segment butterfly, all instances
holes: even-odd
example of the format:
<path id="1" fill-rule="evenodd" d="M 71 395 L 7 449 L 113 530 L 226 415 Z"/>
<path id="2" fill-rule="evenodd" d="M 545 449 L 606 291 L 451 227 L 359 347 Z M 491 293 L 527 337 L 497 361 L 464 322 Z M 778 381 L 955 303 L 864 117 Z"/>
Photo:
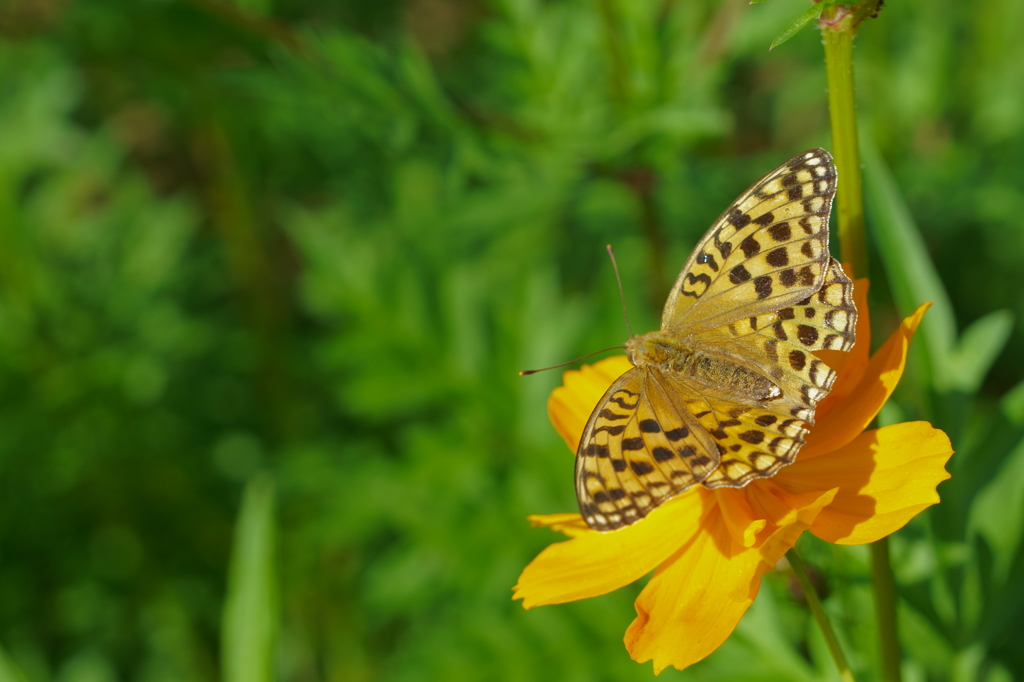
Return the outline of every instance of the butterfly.
<path id="1" fill-rule="evenodd" d="M 575 480 L 580 511 L 589 527 L 606 532 L 632 524 L 669 499 L 695 485 L 740 488 L 758 478 L 769 478 L 795 459 L 814 420 L 815 406 L 831 389 L 836 373 L 812 353 L 825 349 L 848 351 L 854 344 L 857 313 L 852 297 L 853 284 L 829 252 L 829 216 L 838 178 L 830 153 L 820 148 L 801 153 L 761 178 L 728 207 L 695 247 L 672 288 L 664 307 L 660 330 L 631 337 L 624 346 L 633 366 L 611 385 L 590 416 L 577 450 Z"/>

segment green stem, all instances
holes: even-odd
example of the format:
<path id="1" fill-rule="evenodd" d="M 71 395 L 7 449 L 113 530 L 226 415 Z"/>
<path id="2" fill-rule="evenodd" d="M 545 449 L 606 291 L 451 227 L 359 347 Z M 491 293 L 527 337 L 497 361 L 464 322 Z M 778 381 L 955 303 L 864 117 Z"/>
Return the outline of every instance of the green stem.
<path id="1" fill-rule="evenodd" d="M 853 41 L 857 27 L 865 18 L 876 16 L 881 4 L 877 2 L 867 2 L 851 14 L 841 7 L 831 8 L 822 14 L 821 26 L 824 41 L 828 92 L 834 156 L 839 178 L 839 187 L 836 200 L 841 259 L 851 266 L 854 276 L 867 276 L 864 208 L 855 101 L 853 69 Z M 895 584 L 890 565 L 888 541 L 884 538 L 872 545 L 872 568 L 884 682 L 900 682 L 900 649 L 897 630 Z"/>
<path id="2" fill-rule="evenodd" d="M 897 628 L 897 605 L 895 582 L 891 567 L 888 536 L 871 544 L 872 572 L 875 602 L 881 651 L 883 679 L 887 682 L 900 682 L 901 678 L 900 662 L 901 658 Z"/>
<path id="3" fill-rule="evenodd" d="M 852 58 L 854 30 L 850 28 L 841 31 L 825 26 L 822 30 L 824 41 L 833 153 L 838 173 L 838 187 L 836 202 L 841 259 L 851 266 L 854 276 L 867 276 L 864 209 L 856 116 Z"/>
<path id="4" fill-rule="evenodd" d="M 825 639 L 843 682 L 856 682 L 853 673 L 848 664 L 815 589 L 809 578 L 804 564 L 794 547 L 788 551 L 786 555 L 806 599 L 809 607 Z"/>

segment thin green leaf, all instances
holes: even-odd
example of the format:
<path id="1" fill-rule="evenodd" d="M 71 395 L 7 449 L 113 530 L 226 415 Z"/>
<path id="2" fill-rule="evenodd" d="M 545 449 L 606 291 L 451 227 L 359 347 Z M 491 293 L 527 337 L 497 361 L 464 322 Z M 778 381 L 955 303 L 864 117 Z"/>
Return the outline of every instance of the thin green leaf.
<path id="1" fill-rule="evenodd" d="M 834 2 L 822 2 L 811 6 L 800 15 L 781 33 L 776 37 L 770 46 L 769 51 L 787 41 L 799 32 L 806 24 L 819 17 L 823 10 L 835 4 Z"/>
<path id="2" fill-rule="evenodd" d="M 1013 328 L 1014 316 L 1009 310 L 998 310 L 981 317 L 969 326 L 962 334 L 958 345 L 950 359 L 950 386 L 968 393 L 975 393 L 1008 341 Z"/>
<path id="3" fill-rule="evenodd" d="M 277 622 L 277 606 L 274 565 L 274 518 L 275 496 L 273 479 L 266 475 L 256 475 L 246 486 L 236 527 L 225 605 L 222 620 L 222 661 L 224 682 L 270 682 L 275 678 L 274 669 Z"/>
<path id="4" fill-rule="evenodd" d="M 932 385 L 941 392 L 949 388 L 949 363 L 956 341 L 956 324 L 950 300 L 931 260 L 920 232 L 893 177 L 873 144 L 865 141 L 862 145 L 866 202 L 871 214 L 872 233 L 878 246 L 898 310 L 905 316 L 922 303 L 930 301 L 934 304 L 922 321 L 919 333 L 923 340 L 925 361 Z"/>

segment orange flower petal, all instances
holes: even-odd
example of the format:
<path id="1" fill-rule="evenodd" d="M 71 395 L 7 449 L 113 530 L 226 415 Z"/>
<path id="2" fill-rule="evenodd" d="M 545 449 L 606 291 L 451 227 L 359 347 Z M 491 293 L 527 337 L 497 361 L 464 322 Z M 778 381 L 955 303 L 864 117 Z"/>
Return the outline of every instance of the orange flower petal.
<path id="1" fill-rule="evenodd" d="M 818 351 L 814 353 L 838 374 L 829 394 L 817 405 L 816 414 L 819 420 L 855 389 L 869 362 L 871 339 L 870 317 L 867 300 L 870 284 L 868 278 L 855 279 L 853 295 L 858 314 L 856 329 L 856 342 L 851 350 L 847 352 L 828 350 Z M 850 267 L 844 264 L 844 269 L 849 273 Z"/>
<path id="2" fill-rule="evenodd" d="M 775 528 L 787 525 L 793 522 L 803 510 L 814 506 L 821 495 L 829 489 L 820 487 L 812 490 L 789 490 L 778 485 L 775 478 L 756 481 L 740 490 L 747 498 L 750 506 L 759 517 L 770 519 L 772 532 Z M 839 490 L 834 484 L 831 489 Z"/>
<path id="3" fill-rule="evenodd" d="M 644 576 L 701 532 L 700 520 L 706 492 L 699 488 L 694 488 L 659 507 L 641 521 L 621 529 L 607 533 L 585 532 L 569 540 L 548 546 L 524 569 L 514 590 L 513 599 L 522 598 L 525 609 L 546 604 L 561 603 L 604 594 L 631 583 Z"/>
<path id="4" fill-rule="evenodd" d="M 582 515 L 578 513 L 558 513 L 547 515 L 531 515 L 527 517 L 532 527 L 547 527 L 555 531 L 560 532 L 569 537 L 576 537 L 588 533 L 593 532 L 583 519 Z"/>
<path id="5" fill-rule="evenodd" d="M 573 453 L 577 450 L 583 431 L 592 412 L 605 392 L 614 381 L 633 366 L 626 356 L 614 356 L 590 365 L 582 365 L 579 370 L 570 370 L 563 373 L 563 385 L 553 390 L 548 402 L 548 412 L 553 425 L 566 442 Z"/>
<path id="6" fill-rule="evenodd" d="M 812 503 L 794 514 L 758 547 L 744 548 L 737 546 L 718 506 L 710 507 L 702 523 L 704 530 L 660 567 L 636 601 L 637 617 L 627 630 L 624 641 L 632 657 L 639 662 L 653 661 L 656 674 L 668 666 L 682 669 L 704 658 L 724 642 L 754 599 L 760 586 L 760 580 L 795 543 L 800 534 L 809 527 L 824 506 L 833 500 L 835 490 L 817 495 Z"/>
<path id="7" fill-rule="evenodd" d="M 828 542 L 852 545 L 873 542 L 899 529 L 923 509 L 940 501 L 935 487 L 950 476 L 943 467 L 953 452 L 948 436 L 925 422 L 910 422 L 888 426 L 861 434 L 846 446 L 825 456 L 806 460 L 801 458 L 778 474 L 772 481 L 793 492 L 804 492 L 839 487 L 835 500 L 819 514 L 811 528 L 811 533 Z"/>
<path id="8" fill-rule="evenodd" d="M 726 489 L 715 490 L 719 503 L 719 507 L 722 511 L 722 519 L 729 531 L 734 543 L 741 547 L 747 548 L 755 546 L 758 534 L 765 528 L 767 522 L 765 517 L 756 513 L 747 500 L 744 489 Z"/>
<path id="9" fill-rule="evenodd" d="M 902 375 L 910 342 L 919 323 L 930 303 L 924 303 L 906 319 L 871 359 L 863 372 L 861 379 L 845 400 L 819 419 L 808 435 L 806 444 L 800 452 L 798 460 L 807 460 L 838 449 L 849 443 L 869 425 L 894 390 Z"/>

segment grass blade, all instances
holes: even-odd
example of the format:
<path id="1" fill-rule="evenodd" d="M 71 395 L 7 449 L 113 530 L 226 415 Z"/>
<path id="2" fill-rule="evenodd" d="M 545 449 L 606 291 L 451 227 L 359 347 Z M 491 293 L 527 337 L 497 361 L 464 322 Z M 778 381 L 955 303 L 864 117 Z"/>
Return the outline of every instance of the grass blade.
<path id="1" fill-rule="evenodd" d="M 957 331 L 951 303 L 928 252 L 924 241 L 898 186 L 874 145 L 866 141 L 862 146 L 865 192 L 872 219 L 872 233 L 879 249 L 897 307 L 901 315 L 907 315 L 923 302 L 932 301 L 933 305 L 924 318 L 918 333 L 923 339 L 923 349 L 932 385 L 939 391 L 948 390 L 950 382 L 950 360 L 955 347 Z"/>
<path id="2" fill-rule="evenodd" d="M 277 606 L 274 563 L 274 519 L 275 497 L 273 480 L 267 475 L 257 475 L 250 480 L 244 492 L 236 528 L 225 605 L 222 620 L 222 669 L 224 682 L 270 682 L 274 679 L 275 651 L 277 624 Z"/>

